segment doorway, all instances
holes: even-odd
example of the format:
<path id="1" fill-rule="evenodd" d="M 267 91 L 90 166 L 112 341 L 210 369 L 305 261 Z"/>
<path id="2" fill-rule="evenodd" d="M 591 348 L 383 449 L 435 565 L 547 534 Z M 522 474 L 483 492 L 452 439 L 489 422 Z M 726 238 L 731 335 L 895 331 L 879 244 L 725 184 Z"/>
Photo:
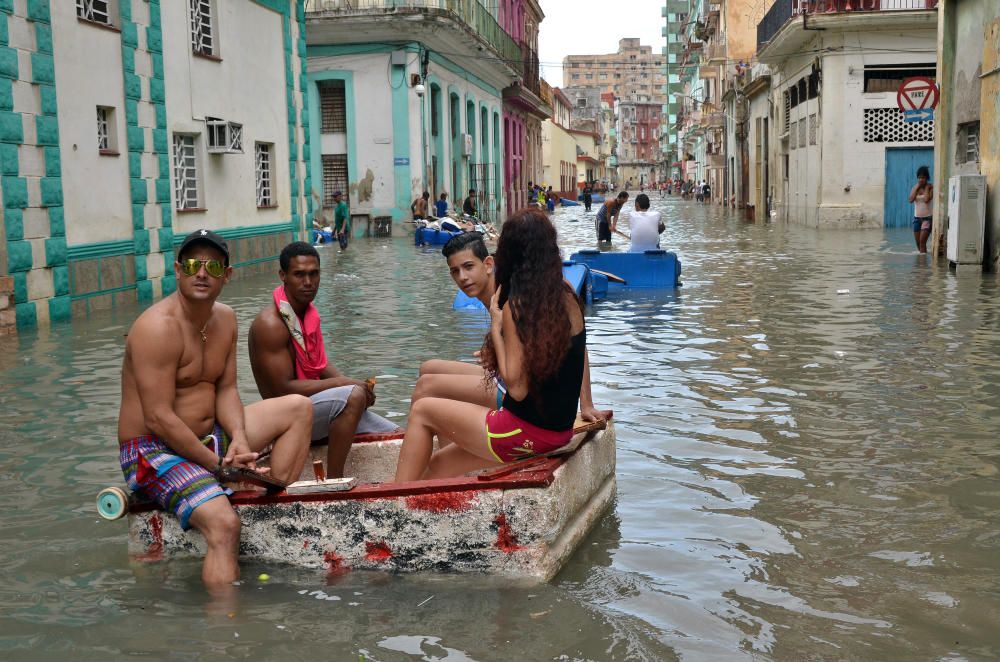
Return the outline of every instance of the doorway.
<path id="1" fill-rule="evenodd" d="M 913 216 L 913 204 L 908 201 L 910 191 L 916 182 L 916 171 L 919 166 L 926 165 L 932 174 L 934 170 L 934 158 L 933 148 L 886 148 L 886 155 L 884 202 L 884 228 L 910 228 Z"/>

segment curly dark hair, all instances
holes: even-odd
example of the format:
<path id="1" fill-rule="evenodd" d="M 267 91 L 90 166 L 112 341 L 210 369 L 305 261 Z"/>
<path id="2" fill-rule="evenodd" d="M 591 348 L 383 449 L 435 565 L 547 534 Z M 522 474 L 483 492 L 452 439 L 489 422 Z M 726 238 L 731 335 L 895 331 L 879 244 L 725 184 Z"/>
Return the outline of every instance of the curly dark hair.
<path id="1" fill-rule="evenodd" d="M 524 347 L 524 371 L 527 375 L 530 393 L 537 397 L 541 386 L 557 372 L 571 345 L 572 323 L 565 306 L 565 294 L 572 291 L 563 279 L 561 259 L 556 239 L 556 230 L 546 214 L 537 208 L 523 208 L 504 221 L 495 254 L 495 283 L 501 292 L 499 302 L 501 307 L 510 302 L 518 336 Z M 487 332 L 481 354 L 482 363 L 489 380 L 498 376 L 498 363 L 491 335 Z"/>

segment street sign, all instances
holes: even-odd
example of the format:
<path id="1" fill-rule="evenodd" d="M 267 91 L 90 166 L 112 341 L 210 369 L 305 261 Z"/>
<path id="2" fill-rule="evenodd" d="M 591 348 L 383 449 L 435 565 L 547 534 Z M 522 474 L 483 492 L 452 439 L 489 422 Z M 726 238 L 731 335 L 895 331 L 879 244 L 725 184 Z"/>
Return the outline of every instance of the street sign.
<path id="1" fill-rule="evenodd" d="M 897 91 L 897 105 L 904 113 L 908 110 L 933 110 L 937 106 L 939 99 L 939 90 L 934 80 L 927 77 L 913 77 L 904 81 Z"/>
<path id="2" fill-rule="evenodd" d="M 394 157 L 394 166 L 406 166 L 410 164 L 410 161 L 408 157 Z"/>
<path id="3" fill-rule="evenodd" d="M 932 110 L 926 109 L 905 109 L 903 112 L 905 122 L 910 123 L 921 122 L 933 120 L 934 114 Z"/>

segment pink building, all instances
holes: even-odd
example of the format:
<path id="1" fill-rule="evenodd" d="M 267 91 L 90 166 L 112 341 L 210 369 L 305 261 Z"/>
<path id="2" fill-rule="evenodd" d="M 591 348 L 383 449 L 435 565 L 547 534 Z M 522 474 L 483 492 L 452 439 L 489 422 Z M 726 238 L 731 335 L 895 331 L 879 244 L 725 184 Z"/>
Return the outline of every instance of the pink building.
<path id="1" fill-rule="evenodd" d="M 541 122 L 551 115 L 552 109 L 540 96 L 538 49 L 539 24 L 545 16 L 536 0 L 500 0 L 498 20 L 501 26 L 521 47 L 523 70 L 522 78 L 503 90 L 503 127 L 504 189 L 508 214 L 526 205 L 528 182 L 538 183 L 542 176 Z"/>

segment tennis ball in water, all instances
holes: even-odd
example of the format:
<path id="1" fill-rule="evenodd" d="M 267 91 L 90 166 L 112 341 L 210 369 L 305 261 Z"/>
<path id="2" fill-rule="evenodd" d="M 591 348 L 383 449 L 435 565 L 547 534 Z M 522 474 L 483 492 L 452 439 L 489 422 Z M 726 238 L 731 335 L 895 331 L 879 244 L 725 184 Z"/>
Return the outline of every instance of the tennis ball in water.
<path id="1" fill-rule="evenodd" d="M 271 578 L 270 577 L 267 573 L 261 573 L 257 578 L 261 581 L 267 581 Z"/>

